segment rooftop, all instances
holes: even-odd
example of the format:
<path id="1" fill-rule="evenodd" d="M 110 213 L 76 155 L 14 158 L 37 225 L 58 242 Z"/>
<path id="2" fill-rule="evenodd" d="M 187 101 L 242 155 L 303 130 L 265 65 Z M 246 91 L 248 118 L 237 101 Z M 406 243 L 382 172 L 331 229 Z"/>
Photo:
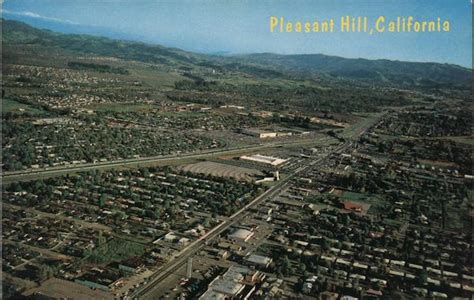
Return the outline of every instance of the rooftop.
<path id="1" fill-rule="evenodd" d="M 254 154 L 256 155 L 247 156 L 245 155 L 240 157 L 240 159 L 245 160 L 253 161 L 262 163 L 269 164 L 276 166 L 281 164 L 287 161 L 286 159 L 276 158 L 278 157 L 266 156 L 258 154 Z"/>
<path id="2" fill-rule="evenodd" d="M 272 261 L 272 259 L 268 257 L 254 254 L 252 254 L 246 258 L 246 262 L 247 261 L 251 263 L 261 265 L 265 265 L 265 266 L 271 263 Z"/>
<path id="3" fill-rule="evenodd" d="M 237 230 L 233 232 L 234 233 L 228 235 L 228 238 L 231 239 L 235 239 L 246 240 L 250 238 L 253 234 L 254 233 L 250 231 L 245 229 L 237 229 Z"/>

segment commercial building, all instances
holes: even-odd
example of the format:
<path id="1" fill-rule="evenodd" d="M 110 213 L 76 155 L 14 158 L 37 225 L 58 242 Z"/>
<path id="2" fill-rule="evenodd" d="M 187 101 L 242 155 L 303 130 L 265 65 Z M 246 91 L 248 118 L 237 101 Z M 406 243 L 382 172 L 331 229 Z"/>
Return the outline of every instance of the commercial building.
<path id="1" fill-rule="evenodd" d="M 144 268 L 144 260 L 139 257 L 133 257 L 123 261 L 119 263 L 119 269 L 128 273 L 137 273 Z"/>
<path id="2" fill-rule="evenodd" d="M 73 280 L 77 283 L 87 286 L 91 288 L 96 288 L 102 290 L 107 291 L 111 289 L 116 285 L 118 285 L 122 277 L 120 273 L 109 270 L 99 269 L 100 268 L 95 268 L 90 271 Z"/>
<path id="3" fill-rule="evenodd" d="M 273 260 L 269 257 L 253 254 L 251 254 L 251 255 L 245 258 L 245 260 L 248 264 L 258 266 L 265 267 L 265 268 L 269 266 Z"/>
<path id="4" fill-rule="evenodd" d="M 208 286 L 207 291 L 198 299 L 202 300 L 231 299 L 237 298 L 242 299 L 248 299 L 251 294 L 256 290 L 254 285 L 256 281 L 260 280 L 260 274 L 245 267 L 235 266 L 231 266 L 224 274 L 215 278 Z"/>
<path id="5" fill-rule="evenodd" d="M 272 138 L 277 137 L 277 132 L 271 131 L 265 131 L 258 129 L 243 129 L 240 131 L 244 134 L 260 138 Z"/>
<path id="6" fill-rule="evenodd" d="M 253 232 L 250 231 L 245 229 L 238 229 L 232 233 L 228 235 L 228 239 L 233 241 L 240 242 L 245 242 L 249 240 L 253 235 Z"/>
<path id="7" fill-rule="evenodd" d="M 243 160 L 255 162 L 274 166 L 277 166 L 287 161 L 286 159 L 283 159 L 270 156 L 266 156 L 258 154 L 254 154 L 256 155 L 247 156 L 245 155 L 240 157 L 241 160 Z"/>

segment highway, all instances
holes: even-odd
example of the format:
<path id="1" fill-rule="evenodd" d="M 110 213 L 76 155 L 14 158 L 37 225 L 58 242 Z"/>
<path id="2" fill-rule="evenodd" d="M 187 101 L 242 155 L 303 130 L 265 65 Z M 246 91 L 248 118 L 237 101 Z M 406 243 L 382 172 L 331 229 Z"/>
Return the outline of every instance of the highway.
<path id="1" fill-rule="evenodd" d="M 234 155 L 249 153 L 279 147 L 291 147 L 300 145 L 325 144 L 336 140 L 326 136 L 321 138 L 302 139 L 284 142 L 276 142 L 238 147 L 207 150 L 182 154 L 175 154 L 138 158 L 126 159 L 110 161 L 60 166 L 16 171 L 11 171 L 2 173 L 2 182 L 6 183 L 58 176 L 70 173 L 103 169 L 108 169 L 122 167 L 137 167 L 151 164 L 160 165 L 167 165 L 182 161 L 209 158 L 213 156 Z M 343 137 L 347 138 L 351 136 L 357 137 L 362 134 L 376 122 L 387 114 L 383 113 L 376 116 L 376 118 L 367 120 L 354 125 Z"/>
<path id="2" fill-rule="evenodd" d="M 193 256 L 203 248 L 210 241 L 214 239 L 231 227 L 239 223 L 246 215 L 249 210 L 272 198 L 284 190 L 295 176 L 301 172 L 325 160 L 330 155 L 334 153 L 340 153 L 352 145 L 352 142 L 346 142 L 334 150 L 304 166 L 297 169 L 292 173 L 280 181 L 262 194 L 233 214 L 225 221 L 223 221 L 217 226 L 173 256 L 167 264 L 166 264 L 150 278 L 150 282 L 129 296 L 133 299 L 156 299 L 160 282 L 185 264 L 188 258 Z"/>
<path id="3" fill-rule="evenodd" d="M 164 155 L 149 157 L 127 159 L 103 162 L 80 164 L 45 168 L 6 172 L 2 173 L 2 179 L 4 183 L 41 178 L 57 176 L 76 172 L 89 171 L 99 169 L 107 169 L 121 167 L 135 167 L 148 164 L 165 165 L 187 160 L 196 159 L 203 159 L 218 155 L 234 155 L 252 152 L 279 147 L 288 147 L 328 142 L 332 138 L 324 137 L 321 139 L 309 139 L 286 142 L 279 142 L 260 144 L 251 146 L 217 149 L 191 153 L 181 154 Z"/>

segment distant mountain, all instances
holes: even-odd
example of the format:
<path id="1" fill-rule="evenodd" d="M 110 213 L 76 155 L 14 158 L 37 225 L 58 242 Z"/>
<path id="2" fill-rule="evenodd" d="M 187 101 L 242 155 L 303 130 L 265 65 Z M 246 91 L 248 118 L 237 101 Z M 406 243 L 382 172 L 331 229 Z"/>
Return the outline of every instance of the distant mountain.
<path id="1" fill-rule="evenodd" d="M 7 11 L 4 11 L 3 14 L 6 18 L 10 19 L 11 18 L 20 22 L 24 22 L 36 28 L 50 30 L 67 34 L 85 34 L 99 36 L 106 36 L 115 39 L 137 39 L 133 35 L 118 31 L 113 30 L 107 27 L 96 26 L 92 26 L 57 20 L 53 18 L 40 18 L 30 15 L 24 14 L 26 15 L 13 14 Z"/>
<path id="2" fill-rule="evenodd" d="M 263 77 L 276 77 L 294 75 L 309 77 L 316 75 L 322 75 L 328 78 L 350 80 L 373 84 L 402 87 L 437 88 L 448 88 L 471 89 L 472 70 L 455 65 L 434 63 L 422 63 L 381 60 L 353 59 L 317 54 L 291 55 L 281 55 L 268 53 L 227 56 L 208 55 L 189 52 L 178 49 L 132 41 L 119 40 L 80 34 L 63 34 L 36 28 L 22 22 L 2 19 L 2 41 L 7 44 L 23 45 L 36 45 L 46 47 L 58 47 L 63 49 L 80 53 L 121 58 L 121 59 L 163 64 L 187 70 L 194 68 L 205 68 L 223 71 L 236 71 Z"/>
<path id="3" fill-rule="evenodd" d="M 242 55 L 238 58 L 249 63 L 256 63 L 265 66 L 272 66 L 278 69 L 295 72 L 300 72 L 313 74 L 318 73 L 328 74 L 332 76 L 359 80 L 376 83 L 384 83 L 405 86 L 428 86 L 433 87 L 454 86 L 470 88 L 472 77 L 472 70 L 459 66 L 450 64 L 428 63 L 408 62 L 385 60 L 351 59 L 333 56 L 318 54 L 286 55 L 281 55 L 269 53 Z"/>
<path id="4" fill-rule="evenodd" d="M 58 33 L 48 30 L 35 28 L 22 22 L 2 19 L 2 38 L 3 42 L 13 44 L 20 44 L 37 45 L 47 47 L 58 47 L 66 50 L 75 51 L 81 53 L 113 57 L 130 60 L 134 60 L 153 63 L 175 64 L 177 62 L 192 64 L 198 62 L 198 54 L 187 52 L 177 49 L 164 47 L 159 45 L 154 45 L 138 42 L 122 40 L 79 34 L 64 34 Z"/>

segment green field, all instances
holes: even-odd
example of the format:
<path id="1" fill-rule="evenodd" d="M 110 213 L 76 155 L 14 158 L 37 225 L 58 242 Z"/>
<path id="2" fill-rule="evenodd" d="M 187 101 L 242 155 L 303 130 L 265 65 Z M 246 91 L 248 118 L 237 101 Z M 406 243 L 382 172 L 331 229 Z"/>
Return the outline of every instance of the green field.
<path id="1" fill-rule="evenodd" d="M 176 73 L 172 72 L 166 72 L 158 70 L 143 68 L 136 67 L 134 68 L 132 63 L 132 68 L 129 68 L 130 74 L 135 79 L 154 89 L 173 89 L 176 81 L 185 79 L 185 78 Z"/>
<path id="2" fill-rule="evenodd" d="M 2 112 L 5 113 L 20 113 L 27 112 L 33 114 L 43 114 L 45 111 L 41 109 L 28 104 L 21 103 L 15 100 L 7 98 L 3 99 L 2 100 Z"/>
<path id="3" fill-rule="evenodd" d="M 344 191 L 342 198 L 343 198 L 350 201 L 364 201 L 368 200 L 368 196 L 359 193 L 346 191 L 345 193 Z"/>
<path id="4" fill-rule="evenodd" d="M 145 251 L 145 247 L 141 244 L 129 241 L 116 239 L 112 239 L 111 241 L 105 242 L 100 243 L 99 247 L 98 247 L 91 251 L 86 252 L 86 261 L 90 262 L 103 263 L 107 263 L 114 260 L 121 260 L 126 259 L 130 257 L 137 256 L 141 256 Z"/>

